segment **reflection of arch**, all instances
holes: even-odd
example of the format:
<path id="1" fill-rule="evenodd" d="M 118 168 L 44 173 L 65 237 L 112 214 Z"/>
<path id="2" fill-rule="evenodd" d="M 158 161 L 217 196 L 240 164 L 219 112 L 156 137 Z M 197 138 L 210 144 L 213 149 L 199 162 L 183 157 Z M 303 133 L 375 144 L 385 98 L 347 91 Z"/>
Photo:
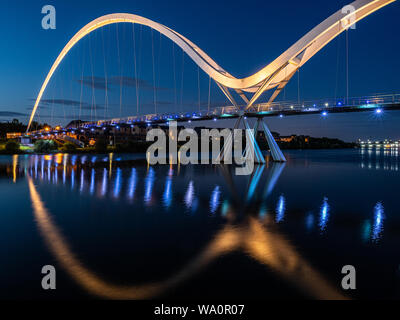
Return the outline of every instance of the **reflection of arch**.
<path id="1" fill-rule="evenodd" d="M 241 250 L 247 253 L 258 262 L 268 267 L 291 283 L 295 284 L 306 293 L 321 299 L 343 299 L 344 297 L 334 288 L 296 252 L 295 248 L 282 236 L 276 230 L 272 231 L 267 230 L 263 224 L 251 217 L 239 226 L 226 225 L 210 242 L 200 254 L 176 274 L 165 281 L 143 285 L 136 285 L 130 286 L 118 285 L 105 281 L 81 263 L 69 247 L 61 232 L 53 222 L 51 217 L 34 185 L 32 178 L 28 175 L 28 181 L 35 219 L 39 229 L 49 248 L 60 264 L 71 276 L 75 281 L 92 294 L 109 299 L 148 299 L 158 295 L 179 284 L 222 255 L 237 250 Z M 228 216 L 235 215 L 231 206 Z M 267 217 L 265 224 L 270 227 L 270 221 Z"/>
<path id="2" fill-rule="evenodd" d="M 28 131 L 44 92 L 51 78 L 61 62 L 70 50 L 84 37 L 94 31 L 107 25 L 118 23 L 132 23 L 147 26 L 159 32 L 170 39 L 183 49 L 198 66 L 207 74 L 217 82 L 223 92 L 233 104 L 237 105 L 229 92 L 228 88 L 235 89 L 247 104 L 246 109 L 250 108 L 264 91 L 277 87 L 276 91 L 272 96 L 270 101 L 273 101 L 297 70 L 333 39 L 353 24 L 379 9 L 396 0 L 357 0 L 350 5 L 354 8 L 354 12 L 344 13 L 340 10 L 317 26 L 271 63 L 256 73 L 246 78 L 239 79 L 234 77 L 222 68 L 203 51 L 188 39 L 164 25 L 136 15 L 124 13 L 119 13 L 103 16 L 91 22 L 81 29 L 68 43 L 60 53 L 50 70 L 39 92 L 27 127 Z M 253 92 L 254 96 L 249 101 L 242 91 Z"/>

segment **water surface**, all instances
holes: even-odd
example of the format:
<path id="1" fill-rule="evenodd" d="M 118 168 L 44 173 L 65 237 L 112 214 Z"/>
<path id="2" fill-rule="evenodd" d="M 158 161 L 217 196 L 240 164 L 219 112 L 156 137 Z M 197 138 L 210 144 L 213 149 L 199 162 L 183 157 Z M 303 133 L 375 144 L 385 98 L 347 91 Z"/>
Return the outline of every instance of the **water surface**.
<path id="1" fill-rule="evenodd" d="M 0 299 L 84 298 L 138 299 L 177 298 L 181 299 L 214 298 L 260 299 L 273 298 L 400 298 L 400 215 L 397 192 L 400 177 L 398 149 L 285 151 L 288 160 L 286 164 L 269 163 L 255 168 L 253 175 L 248 177 L 234 176 L 234 168 L 227 166 L 149 166 L 136 155 L 64 155 L 0 156 L 0 185 L 2 204 L 0 219 Z M 354 265 L 357 271 L 357 290 L 349 292 L 341 289 L 341 270 L 344 265 Z M 41 290 L 41 268 L 45 265 L 55 265 L 57 272 L 57 289 L 52 291 Z"/>

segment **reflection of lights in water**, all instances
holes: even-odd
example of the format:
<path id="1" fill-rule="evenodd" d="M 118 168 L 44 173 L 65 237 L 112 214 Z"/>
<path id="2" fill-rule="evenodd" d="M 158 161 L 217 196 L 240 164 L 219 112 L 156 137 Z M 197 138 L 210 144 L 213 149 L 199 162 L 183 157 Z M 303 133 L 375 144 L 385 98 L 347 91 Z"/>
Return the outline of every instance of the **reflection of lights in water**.
<path id="1" fill-rule="evenodd" d="M 212 193 L 210 201 L 210 210 L 212 214 L 214 214 L 218 208 L 220 203 L 220 194 L 221 196 L 220 187 L 218 186 L 216 186 Z"/>
<path id="2" fill-rule="evenodd" d="M 107 170 L 105 167 L 103 171 L 103 176 L 101 190 L 101 196 L 104 197 L 106 193 L 107 189 Z"/>
<path id="3" fill-rule="evenodd" d="M 80 192 L 82 192 L 84 188 L 84 171 L 85 170 L 81 169 L 80 184 Z"/>
<path id="4" fill-rule="evenodd" d="M 313 229 L 314 225 L 314 215 L 311 213 L 309 213 L 306 217 L 305 225 L 306 223 L 306 229 L 309 231 Z"/>
<path id="5" fill-rule="evenodd" d="M 282 221 L 283 221 L 285 213 L 285 199 L 283 195 L 282 194 L 279 198 L 276 210 L 276 222 L 279 223 Z"/>
<path id="6" fill-rule="evenodd" d="M 172 202 L 172 179 L 170 175 L 169 177 L 167 177 L 164 194 L 163 195 L 163 203 L 166 208 L 169 208 Z"/>
<path id="7" fill-rule="evenodd" d="M 135 192 L 136 188 L 137 178 L 137 173 L 135 168 L 132 168 L 131 176 L 129 182 L 128 197 L 128 199 L 132 200 L 134 197 Z"/>
<path id="8" fill-rule="evenodd" d="M 71 176 L 71 189 L 75 188 L 74 187 L 75 181 L 75 169 L 72 169 Z"/>
<path id="9" fill-rule="evenodd" d="M 229 205 L 230 207 L 228 200 L 225 200 L 223 203 L 221 211 L 222 216 L 224 216 L 224 218 L 227 214 L 229 210 Z"/>
<path id="10" fill-rule="evenodd" d="M 41 160 L 41 178 L 43 181 L 44 177 L 44 157 L 42 157 Z"/>
<path id="11" fill-rule="evenodd" d="M 113 159 L 113 155 L 115 154 L 111 153 L 109 155 L 109 176 L 111 179 L 112 173 L 112 169 Z"/>
<path id="12" fill-rule="evenodd" d="M 73 156 L 72 157 L 71 162 L 74 167 L 75 165 L 77 160 L 77 156 L 75 155 Z"/>
<path id="13" fill-rule="evenodd" d="M 54 175 L 54 183 L 57 184 L 58 182 L 58 172 L 57 168 L 55 168 Z"/>
<path id="14" fill-rule="evenodd" d="M 18 155 L 14 155 L 13 158 L 13 182 L 16 183 L 17 177 L 17 171 L 18 159 Z"/>
<path id="15" fill-rule="evenodd" d="M 264 204 L 262 204 L 260 208 L 259 215 L 260 219 L 262 220 L 266 217 L 268 213 L 267 206 Z"/>
<path id="16" fill-rule="evenodd" d="M 67 183 L 66 182 L 66 179 L 67 165 L 68 154 L 65 154 L 63 160 L 63 184 Z"/>
<path id="17" fill-rule="evenodd" d="M 362 228 L 362 232 L 361 236 L 363 241 L 366 242 L 370 239 L 371 231 L 371 224 L 369 220 L 367 220 L 363 223 Z"/>
<path id="18" fill-rule="evenodd" d="M 185 204 L 188 209 L 192 207 L 194 198 L 194 188 L 193 181 L 190 181 L 189 185 L 186 192 L 184 199 Z"/>
<path id="19" fill-rule="evenodd" d="M 90 191 L 90 194 L 93 194 L 94 193 L 95 185 L 95 170 L 96 169 L 92 168 L 91 175 Z"/>
<path id="20" fill-rule="evenodd" d="M 321 231 L 325 231 L 328 222 L 329 216 L 329 212 L 330 208 L 329 207 L 328 200 L 325 196 L 323 203 L 321 207 L 320 213 L 320 217 L 319 226 Z"/>
<path id="21" fill-rule="evenodd" d="M 119 168 L 117 168 L 115 181 L 114 188 L 114 192 L 113 194 L 115 198 L 118 198 L 120 194 L 121 186 L 121 169 Z"/>
<path id="22" fill-rule="evenodd" d="M 145 193 L 144 200 L 147 205 L 149 205 L 152 199 L 152 192 L 153 186 L 155 179 L 155 175 L 154 170 L 153 168 L 149 168 L 149 170 L 147 176 L 145 180 Z"/>
<path id="23" fill-rule="evenodd" d="M 55 163 L 60 164 L 62 163 L 63 159 L 63 154 L 59 153 L 55 155 Z"/>
<path id="24" fill-rule="evenodd" d="M 35 159 L 34 169 L 35 173 L 35 178 L 39 177 L 38 176 L 38 157 L 36 154 Z"/>
<path id="25" fill-rule="evenodd" d="M 49 160 L 47 164 L 47 169 L 48 181 L 51 182 L 51 163 Z"/>
<path id="26" fill-rule="evenodd" d="M 174 287 L 203 269 L 213 261 L 221 256 L 242 248 L 253 258 L 270 270 L 274 270 L 299 288 L 319 299 L 346 299 L 320 275 L 318 271 L 312 268 L 307 262 L 285 238 L 276 232 L 270 232 L 261 224 L 250 217 L 248 224 L 240 228 L 234 228 L 228 225 L 218 232 L 197 257 L 169 278 L 160 282 L 154 282 L 137 286 L 117 285 L 104 280 L 78 260 L 70 248 L 66 240 L 53 221 L 30 177 L 28 177 L 28 181 L 35 221 L 48 247 L 59 263 L 75 281 L 89 292 L 107 298 L 120 300 L 133 299 L 140 300 L 152 298 L 161 293 Z"/>
<path id="27" fill-rule="evenodd" d="M 374 221 L 372 235 L 372 240 L 376 242 L 379 241 L 382 235 L 381 234 L 383 230 L 384 212 L 384 208 L 381 202 L 378 202 L 374 208 Z"/>
<path id="28" fill-rule="evenodd" d="M 247 200 L 249 200 L 250 201 L 254 195 L 254 194 L 257 189 L 258 184 L 264 170 L 265 165 L 260 166 L 257 166 L 254 174 L 251 178 L 249 188 L 248 187 Z"/>

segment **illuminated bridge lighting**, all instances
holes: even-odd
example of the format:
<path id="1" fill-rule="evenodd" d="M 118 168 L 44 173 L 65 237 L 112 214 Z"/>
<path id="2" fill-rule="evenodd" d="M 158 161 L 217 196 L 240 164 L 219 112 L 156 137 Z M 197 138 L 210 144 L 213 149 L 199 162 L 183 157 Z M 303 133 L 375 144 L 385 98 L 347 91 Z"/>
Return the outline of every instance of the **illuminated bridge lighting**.
<path id="1" fill-rule="evenodd" d="M 285 213 L 285 203 L 286 201 L 283 195 L 282 194 L 279 198 L 276 210 L 276 222 L 279 223 L 283 221 Z"/>
<path id="2" fill-rule="evenodd" d="M 325 197 L 323 201 L 323 203 L 320 210 L 320 216 L 319 225 L 320 229 L 322 232 L 326 230 L 327 225 L 329 217 L 329 212 L 330 208 L 328 203 L 328 199 Z"/>
<path id="3" fill-rule="evenodd" d="M 375 111 L 376 114 L 380 114 L 384 111 L 380 108 L 379 108 L 375 110 Z"/>
<path id="4" fill-rule="evenodd" d="M 322 116 L 326 117 L 328 114 L 327 110 L 326 112 L 325 110 L 323 113 L 322 111 Z"/>

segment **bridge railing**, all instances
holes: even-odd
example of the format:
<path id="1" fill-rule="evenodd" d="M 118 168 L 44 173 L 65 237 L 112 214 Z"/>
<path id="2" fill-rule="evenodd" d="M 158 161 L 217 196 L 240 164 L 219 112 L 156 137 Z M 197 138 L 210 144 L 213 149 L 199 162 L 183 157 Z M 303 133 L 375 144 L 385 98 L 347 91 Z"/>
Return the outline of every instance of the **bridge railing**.
<path id="1" fill-rule="evenodd" d="M 270 104 L 264 103 L 256 105 L 254 109 L 258 111 L 282 111 L 297 110 L 304 111 L 304 109 L 316 109 L 321 110 L 325 108 L 338 107 L 372 107 L 376 105 L 400 104 L 400 94 L 382 94 L 380 95 L 365 96 L 359 97 L 339 98 L 334 99 L 334 98 L 300 101 L 300 103 L 297 101 L 277 101 Z"/>
<path id="2" fill-rule="evenodd" d="M 297 111 L 301 112 L 308 111 L 321 111 L 328 108 L 343 107 L 373 108 L 379 106 L 394 104 L 400 104 L 400 94 L 383 94 L 377 95 L 345 98 L 331 98 L 327 99 L 307 100 L 299 102 L 297 101 L 278 101 L 270 104 L 266 103 L 255 104 L 251 109 L 247 110 L 248 113 L 257 113 L 270 112 L 277 113 L 287 111 Z M 94 122 L 88 122 L 83 125 L 84 127 L 110 125 L 144 123 L 160 122 L 185 119 L 207 119 L 229 117 L 233 117 L 242 114 L 245 109 L 246 105 L 242 105 L 237 108 L 233 106 L 226 106 L 192 112 L 175 113 L 153 114 L 142 115 L 123 118 L 118 118 L 107 120 L 101 120 Z"/>

